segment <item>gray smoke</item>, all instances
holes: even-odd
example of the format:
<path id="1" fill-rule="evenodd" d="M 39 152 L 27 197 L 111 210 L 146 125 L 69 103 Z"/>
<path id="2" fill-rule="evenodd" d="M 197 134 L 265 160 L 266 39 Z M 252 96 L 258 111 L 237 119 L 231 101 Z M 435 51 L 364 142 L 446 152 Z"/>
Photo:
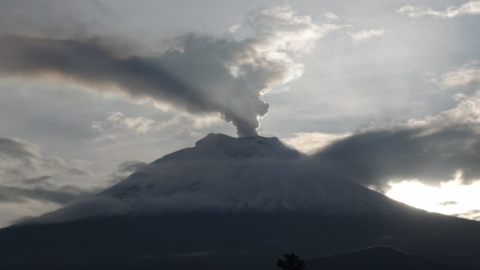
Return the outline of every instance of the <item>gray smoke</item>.
<path id="1" fill-rule="evenodd" d="M 232 38 L 218 38 L 206 35 L 188 34 L 175 39 L 175 45 L 166 51 L 155 57 L 143 56 L 136 54 L 129 55 L 115 39 L 104 37 L 62 39 L 46 37 L 36 38 L 30 36 L 22 36 L 17 33 L 10 35 L 3 34 L 0 38 L 0 76 L 6 77 L 19 76 L 31 78 L 49 76 L 58 76 L 87 86 L 101 92 L 123 92 L 133 99 L 150 99 L 190 113 L 199 115 L 204 114 L 218 113 L 235 126 L 240 137 L 255 136 L 260 125 L 258 119 L 266 115 L 269 107 L 262 99 L 262 94 L 270 90 L 273 85 L 284 83 L 301 75 L 303 68 L 292 56 L 309 50 L 317 39 L 321 38 L 325 33 L 337 27 L 333 25 L 318 25 L 307 16 L 298 16 L 287 5 L 259 11 L 249 15 L 243 24 L 253 29 L 254 36 L 240 41 Z"/>
<path id="2" fill-rule="evenodd" d="M 390 187 L 390 182 L 400 182 L 404 180 L 417 180 L 427 185 L 436 186 L 442 182 L 446 182 L 459 178 L 465 185 L 480 179 L 480 94 L 469 96 L 459 94 L 455 96 L 458 103 L 457 107 L 426 118 L 421 120 L 411 120 L 406 124 L 396 126 L 392 128 L 372 129 L 359 132 L 328 145 L 312 156 L 318 169 L 327 171 L 366 186 L 374 187 L 382 191 L 387 191 Z"/>

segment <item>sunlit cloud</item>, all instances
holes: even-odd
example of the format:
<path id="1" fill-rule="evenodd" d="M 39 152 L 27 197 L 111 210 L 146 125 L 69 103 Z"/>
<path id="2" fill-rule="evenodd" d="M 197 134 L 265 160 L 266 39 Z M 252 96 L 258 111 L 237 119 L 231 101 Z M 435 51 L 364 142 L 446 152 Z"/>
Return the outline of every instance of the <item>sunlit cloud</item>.
<path id="1" fill-rule="evenodd" d="M 241 28 L 241 24 L 234 24 L 236 25 L 232 25 L 229 29 L 229 30 L 231 33 L 235 33 L 237 30 Z"/>
<path id="2" fill-rule="evenodd" d="M 329 134 L 316 132 L 310 133 L 303 132 L 301 133 L 294 133 L 295 137 L 281 140 L 287 145 L 294 148 L 303 153 L 307 154 L 311 154 L 318 151 L 324 147 L 329 145 L 338 140 L 343 139 L 351 135 L 347 133 L 345 134 Z"/>
<path id="3" fill-rule="evenodd" d="M 459 6 L 451 6 L 441 11 L 437 11 L 430 8 L 419 6 L 414 6 L 408 5 L 401 8 L 398 11 L 400 14 L 409 16 L 410 17 L 420 17 L 428 15 L 431 16 L 443 18 L 451 18 L 459 16 L 468 15 L 480 15 L 480 1 L 472 1 Z"/>
<path id="4" fill-rule="evenodd" d="M 112 142 L 117 140 L 129 138 L 138 138 L 138 136 L 163 132 L 170 133 L 170 137 L 180 133 L 194 133 L 196 131 L 218 125 L 223 122 L 220 116 L 216 114 L 197 116 L 184 113 L 178 112 L 166 120 L 156 120 L 146 117 L 130 117 L 121 112 L 106 112 L 104 120 L 92 121 L 91 128 L 98 134 L 87 143 L 92 145 L 96 144 Z"/>
<path id="5" fill-rule="evenodd" d="M 466 64 L 443 75 L 439 78 L 433 80 L 433 82 L 443 88 L 451 88 L 468 85 L 475 83 L 480 84 L 480 61 L 472 61 Z"/>
<path id="6" fill-rule="evenodd" d="M 480 221 L 480 209 L 473 209 L 475 210 L 470 210 L 464 213 L 456 214 L 454 214 L 452 215 L 458 217 L 463 218 L 470 219 Z"/>

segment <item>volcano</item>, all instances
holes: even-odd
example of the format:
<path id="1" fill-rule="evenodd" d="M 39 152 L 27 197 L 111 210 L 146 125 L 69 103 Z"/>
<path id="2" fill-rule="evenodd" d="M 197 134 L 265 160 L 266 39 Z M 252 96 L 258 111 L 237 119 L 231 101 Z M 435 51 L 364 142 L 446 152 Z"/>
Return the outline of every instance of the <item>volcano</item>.
<path id="1" fill-rule="evenodd" d="M 132 207 L 133 212 L 140 214 L 156 214 L 164 212 L 195 212 L 202 211 L 224 213 L 275 213 L 348 214 L 391 212 L 401 210 L 398 205 L 384 196 L 348 181 L 323 174 L 315 170 L 314 165 L 298 152 L 285 146 L 276 138 L 251 137 L 239 139 L 220 134 L 211 134 L 197 142 L 195 147 L 175 152 L 156 161 L 118 184 L 99 194 L 99 196 L 119 200 Z"/>
<path id="2" fill-rule="evenodd" d="M 422 211 L 392 200 L 382 194 L 352 182 L 319 170 L 317 160 L 287 147 L 276 138 L 253 137 L 235 138 L 220 134 L 210 134 L 192 147 L 175 152 L 153 162 L 93 198 L 78 202 L 37 219 L 0 230 L 0 269 L 251 269 L 273 269 L 278 258 L 285 253 L 296 253 L 309 262 L 318 262 L 320 258 L 376 246 L 387 246 L 436 261 L 460 269 L 480 269 L 480 223 L 473 221 Z"/>

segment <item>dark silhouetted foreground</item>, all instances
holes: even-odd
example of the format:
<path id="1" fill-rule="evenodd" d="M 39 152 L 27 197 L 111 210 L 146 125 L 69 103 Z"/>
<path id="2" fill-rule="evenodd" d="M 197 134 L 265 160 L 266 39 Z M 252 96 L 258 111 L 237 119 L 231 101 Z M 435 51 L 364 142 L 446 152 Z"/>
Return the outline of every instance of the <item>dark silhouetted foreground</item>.
<path id="1" fill-rule="evenodd" d="M 387 270 L 446 270 L 453 269 L 444 264 L 436 262 L 426 258 L 406 253 L 390 247 L 382 246 L 363 249 L 353 252 L 311 260 L 308 261 L 309 269 L 319 270 L 326 269 L 346 270 L 349 269 Z"/>
<path id="2" fill-rule="evenodd" d="M 277 265 L 278 270 L 301 270 L 305 269 L 305 262 L 304 260 L 300 260 L 300 257 L 292 253 L 293 254 L 286 254 L 283 256 L 284 258 L 283 260 L 278 258 Z"/>

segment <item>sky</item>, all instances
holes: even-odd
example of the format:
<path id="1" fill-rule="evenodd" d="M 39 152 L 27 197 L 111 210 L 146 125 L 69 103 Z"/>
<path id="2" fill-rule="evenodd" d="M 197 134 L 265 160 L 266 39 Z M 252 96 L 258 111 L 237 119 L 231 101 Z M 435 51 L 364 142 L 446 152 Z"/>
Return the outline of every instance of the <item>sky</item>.
<path id="1" fill-rule="evenodd" d="M 98 192 L 116 183 L 142 166 L 176 150 L 191 146 L 209 133 L 222 133 L 232 136 L 275 136 L 288 145 L 317 159 L 319 166 L 409 205 L 430 211 L 480 220 L 480 55 L 480 1 L 429 0 L 425 1 L 352 1 L 315 1 L 311 0 L 285 1 L 164 0 L 158 1 L 91 0 L 87 1 L 59 0 L 0 0 L 0 227 L 51 211 Z"/>

